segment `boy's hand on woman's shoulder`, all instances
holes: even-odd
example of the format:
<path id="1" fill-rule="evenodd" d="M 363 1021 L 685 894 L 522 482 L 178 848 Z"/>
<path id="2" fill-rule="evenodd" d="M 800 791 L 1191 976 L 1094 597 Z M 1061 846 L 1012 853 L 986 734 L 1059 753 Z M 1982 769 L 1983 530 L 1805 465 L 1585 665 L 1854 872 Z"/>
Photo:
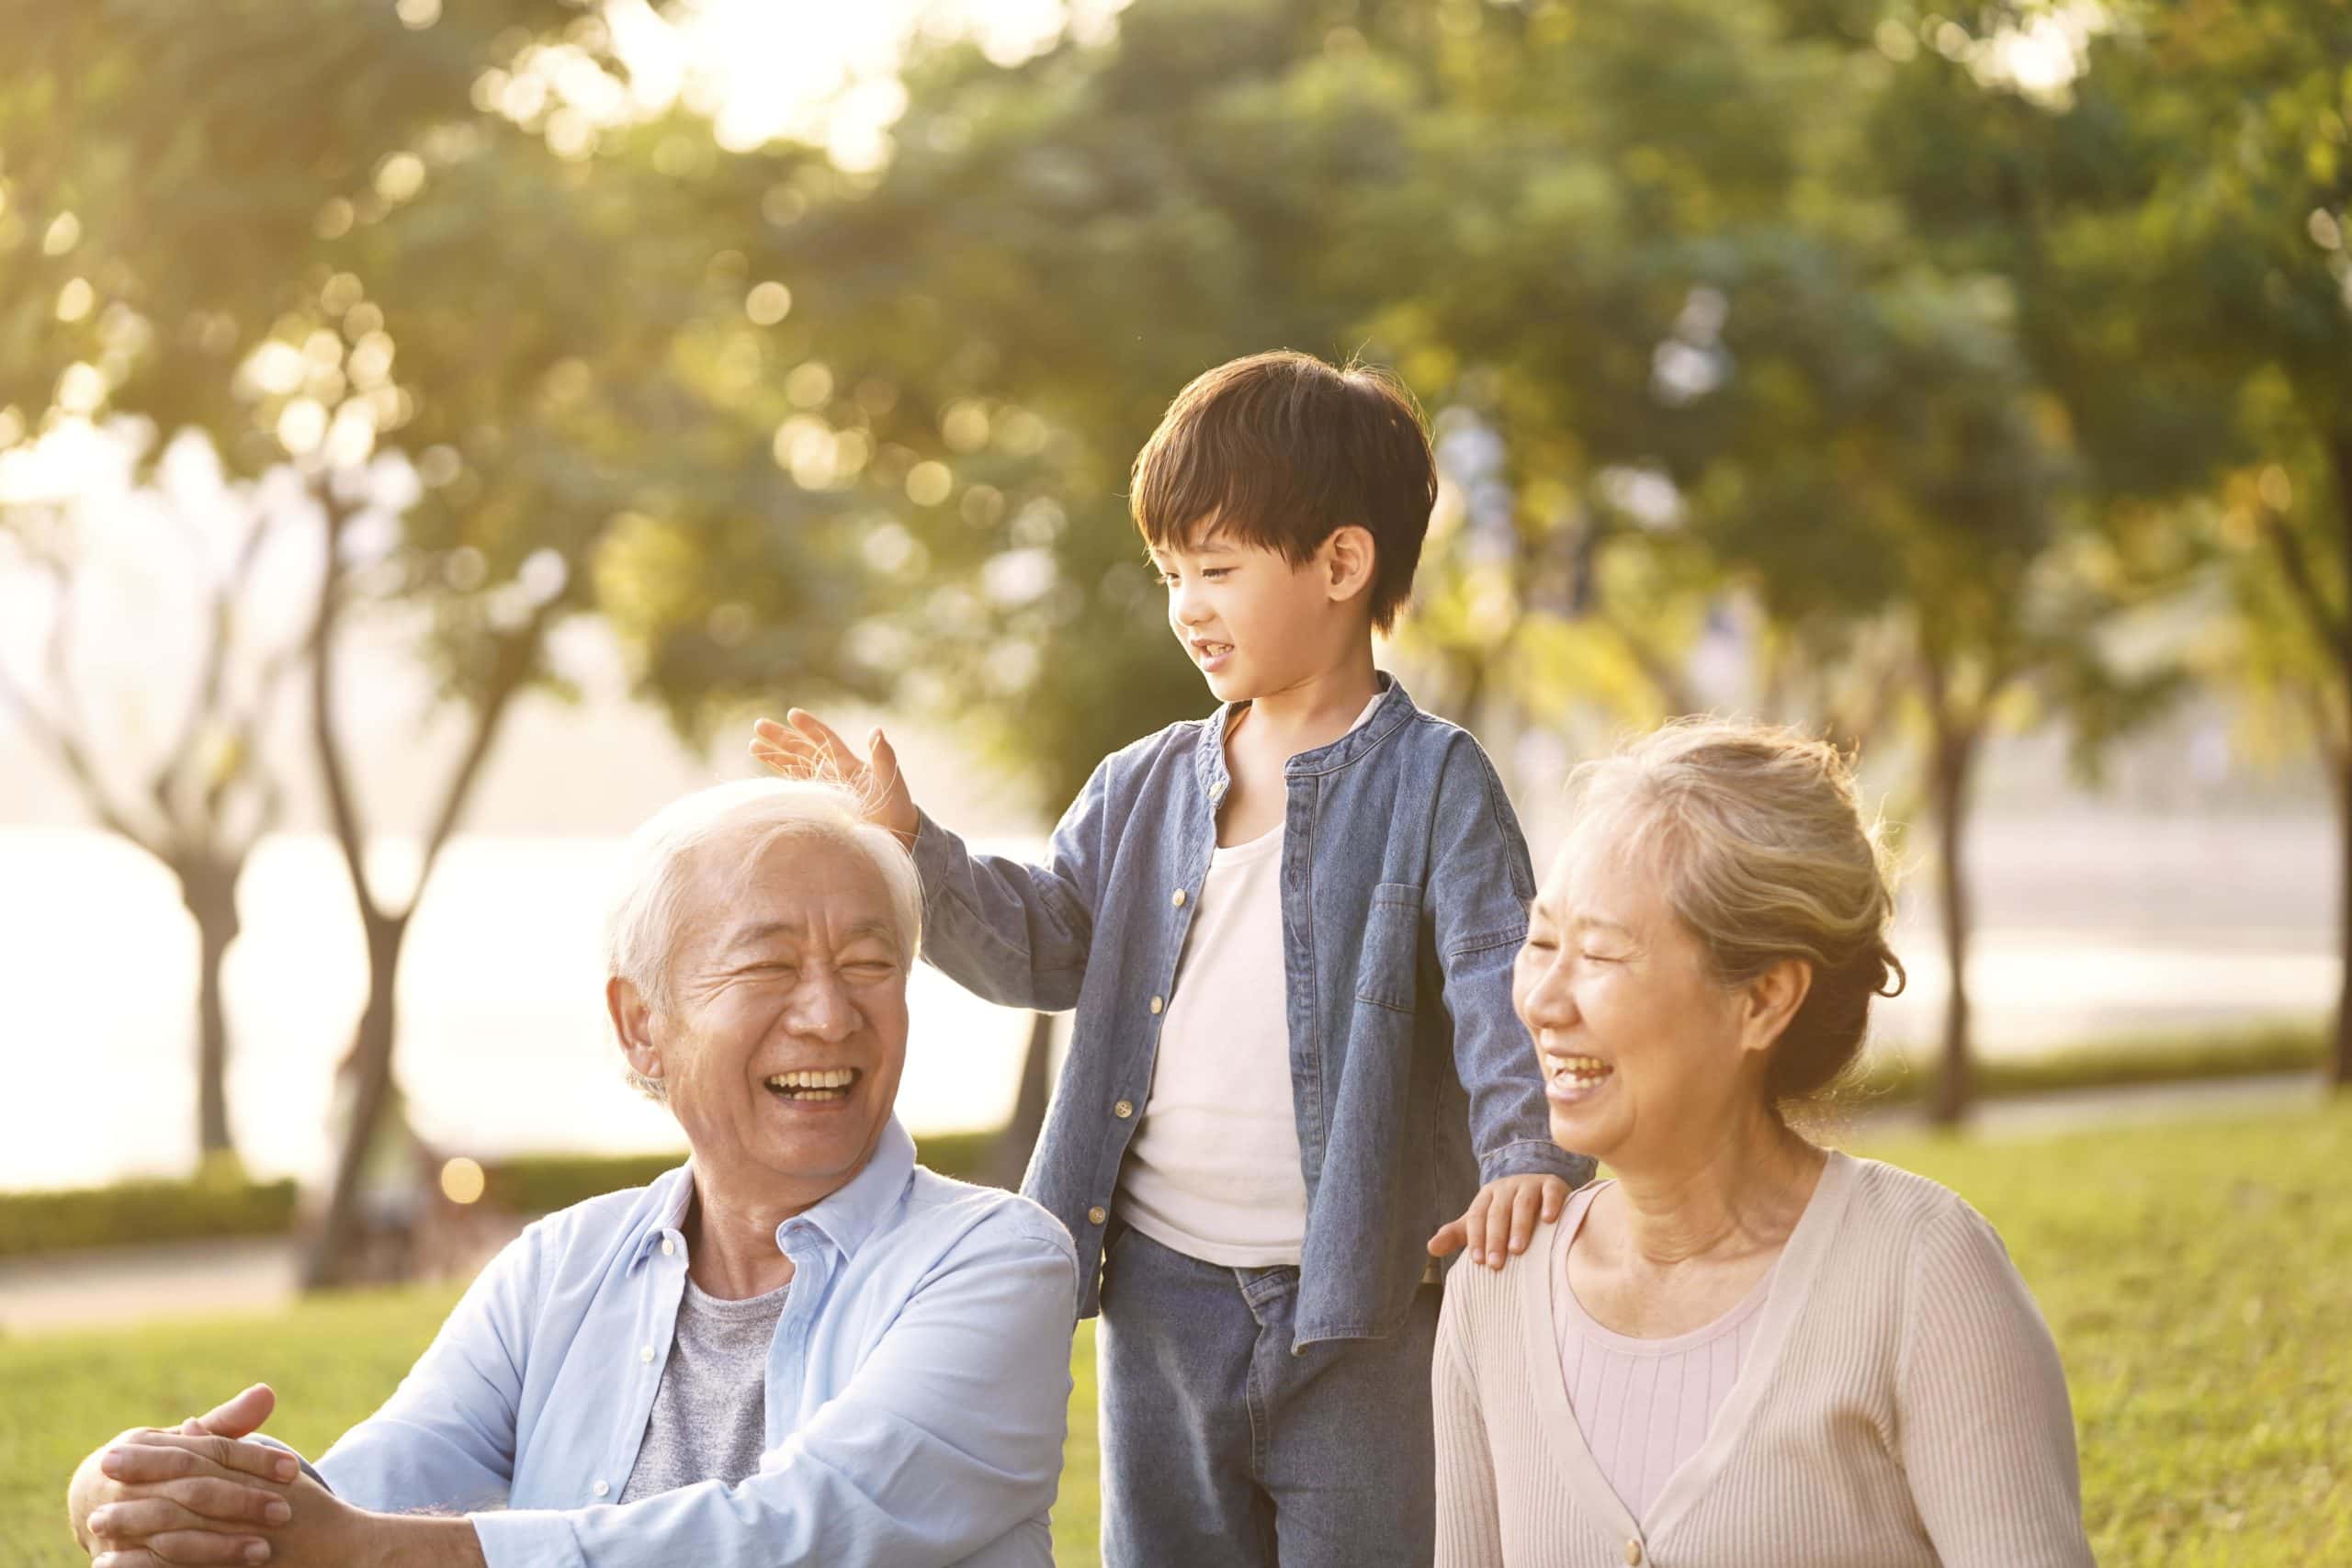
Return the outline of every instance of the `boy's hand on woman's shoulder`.
<path id="1" fill-rule="evenodd" d="M 1534 1173 L 1499 1178 L 1480 1189 L 1463 1215 L 1442 1226 L 1428 1244 L 1430 1253 L 1442 1258 L 1468 1246 L 1470 1262 L 1498 1270 L 1511 1256 L 1527 1250 L 1539 1223 L 1556 1221 L 1570 1192 L 1561 1177 Z"/>
<path id="2" fill-rule="evenodd" d="M 890 830 L 911 849 L 920 825 L 917 811 L 890 743 L 878 727 L 868 736 L 866 759 L 860 760 L 838 733 L 810 713 L 796 707 L 788 710 L 786 724 L 764 718 L 755 721 L 750 748 L 753 758 L 773 772 L 788 778 L 820 777 L 838 781 L 860 795 L 865 819 Z"/>

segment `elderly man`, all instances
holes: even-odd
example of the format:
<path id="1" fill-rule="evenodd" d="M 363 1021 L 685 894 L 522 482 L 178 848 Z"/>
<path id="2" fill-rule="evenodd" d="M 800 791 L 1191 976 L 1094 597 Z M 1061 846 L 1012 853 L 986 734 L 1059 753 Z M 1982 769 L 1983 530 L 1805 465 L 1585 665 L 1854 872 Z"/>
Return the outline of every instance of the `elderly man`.
<path id="1" fill-rule="evenodd" d="M 646 1188 L 595 1199 L 537 1222 L 488 1266 L 387 1404 L 298 1475 L 287 1451 L 248 1438 L 274 1399 L 259 1386 L 175 1431 L 129 1431 L 83 1464 L 69 1496 L 76 1536 L 105 1568 L 265 1561 L 285 1568 L 471 1565 L 1048 1564 L 1078 1281 L 1070 1238 L 1035 1204 L 925 1171 L 892 1111 L 909 1032 L 905 987 L 918 942 L 920 897 L 907 852 L 833 785 L 761 780 L 708 789 L 673 805 L 641 828 L 610 927 L 609 1013 L 632 1078 L 677 1114 L 690 1161 Z"/>

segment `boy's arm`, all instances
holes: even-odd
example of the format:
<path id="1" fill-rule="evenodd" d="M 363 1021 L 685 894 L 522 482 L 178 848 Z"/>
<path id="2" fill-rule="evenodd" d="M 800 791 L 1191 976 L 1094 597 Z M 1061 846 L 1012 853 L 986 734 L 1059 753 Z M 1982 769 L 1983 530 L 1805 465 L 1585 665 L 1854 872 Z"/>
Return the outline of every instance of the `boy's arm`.
<path id="1" fill-rule="evenodd" d="M 1053 1011 L 1075 1007 L 1086 963 L 1102 866 L 1108 759 L 1098 767 L 1055 831 L 1046 863 L 1040 867 L 1005 857 L 978 854 L 916 807 L 887 738 L 877 728 L 868 739 L 868 759 L 861 761 L 842 737 L 805 710 L 793 708 L 786 726 L 764 719 L 755 722 L 752 752 L 765 766 L 786 776 L 837 779 L 862 796 L 865 819 L 889 829 L 908 846 L 915 860 L 923 898 L 922 956 L 976 994 L 1001 1005 Z"/>
<path id="2" fill-rule="evenodd" d="M 1075 1007 L 1085 971 L 1106 854 L 1109 760 L 1098 766 L 1056 829 L 1045 863 L 1036 866 L 1015 859 L 972 852 L 960 837 L 922 814 L 912 847 L 924 900 L 923 957 L 967 988 L 994 1003 L 1050 1011 Z"/>
<path id="3" fill-rule="evenodd" d="M 1460 738 L 1440 780 L 1428 891 L 1444 1004 L 1453 1026 L 1456 1072 L 1468 1095 L 1472 1139 L 1484 1185 L 1515 1176 L 1555 1176 L 1572 1187 L 1590 1179 L 1591 1160 L 1562 1149 L 1552 1141 L 1544 1084 L 1532 1043 L 1512 1007 L 1511 978 L 1535 887 L 1529 853 L 1516 818 L 1487 757 L 1466 735 Z"/>

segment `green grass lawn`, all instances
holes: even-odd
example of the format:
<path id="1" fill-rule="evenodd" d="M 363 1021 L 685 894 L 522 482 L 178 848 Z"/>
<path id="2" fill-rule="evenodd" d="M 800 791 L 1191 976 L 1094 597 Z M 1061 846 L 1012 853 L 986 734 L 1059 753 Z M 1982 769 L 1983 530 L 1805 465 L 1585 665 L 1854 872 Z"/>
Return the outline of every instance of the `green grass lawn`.
<path id="1" fill-rule="evenodd" d="M 2296 1568 L 2352 1561 L 2352 1104 L 2329 1111 L 2080 1134 L 2033 1142 L 1902 1139 L 1858 1148 L 1929 1175 L 1962 1191 L 1998 1226 L 2052 1325 L 2068 1370 L 2080 1429 L 2087 1523 L 2101 1563 Z M 80 1561 L 60 1523 L 63 1481 L 79 1456 L 122 1426 L 178 1417 L 258 1377 L 274 1382 L 287 1405 L 279 1435 L 314 1453 L 379 1400 L 425 1342 L 455 1292 L 443 1287 L 320 1301 L 279 1315 L 181 1327 L 0 1341 L 0 1562 L 35 1568 Z M 1069 1463 L 1055 1526 L 1061 1562 L 1092 1564 L 1097 1516 L 1091 1337 L 1077 1341 Z"/>

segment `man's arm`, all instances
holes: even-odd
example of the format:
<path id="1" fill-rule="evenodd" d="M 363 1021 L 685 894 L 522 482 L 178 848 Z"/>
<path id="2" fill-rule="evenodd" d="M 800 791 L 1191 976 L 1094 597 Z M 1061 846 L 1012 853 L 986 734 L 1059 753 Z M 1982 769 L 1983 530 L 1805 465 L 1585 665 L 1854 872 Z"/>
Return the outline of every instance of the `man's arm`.
<path id="1" fill-rule="evenodd" d="M 477 1514 L 473 1521 L 490 1568 L 777 1568 L 791 1563 L 831 1568 L 915 1568 L 960 1561 L 1051 1507 L 1059 1475 L 1070 1382 L 1069 1360 L 1078 1288 L 1074 1256 L 1065 1234 L 1034 1211 L 982 1226 L 956 1248 L 910 1299 L 848 1386 L 763 1461 L 762 1472 L 734 1486 L 705 1482 L 624 1506 Z"/>

